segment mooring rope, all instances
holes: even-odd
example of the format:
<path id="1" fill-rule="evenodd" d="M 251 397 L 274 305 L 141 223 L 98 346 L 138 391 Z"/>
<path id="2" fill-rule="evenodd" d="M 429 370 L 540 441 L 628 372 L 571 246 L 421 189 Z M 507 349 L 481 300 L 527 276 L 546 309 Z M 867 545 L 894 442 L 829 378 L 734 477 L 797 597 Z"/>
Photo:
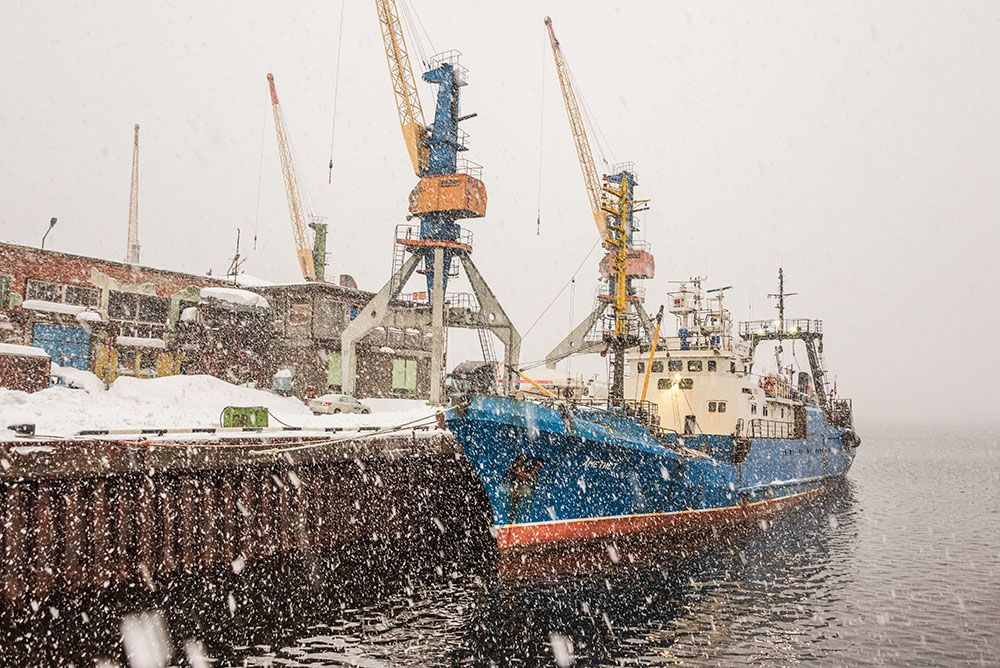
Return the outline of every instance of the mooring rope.
<path id="1" fill-rule="evenodd" d="M 250 453 L 254 455 L 274 455 L 326 446 L 348 441 L 357 441 L 413 429 L 417 427 L 429 426 L 437 422 L 437 412 L 428 416 L 424 416 L 396 425 L 383 428 L 364 435 L 343 436 L 338 438 L 312 442 L 284 448 L 271 448 L 264 450 L 255 450 Z"/>

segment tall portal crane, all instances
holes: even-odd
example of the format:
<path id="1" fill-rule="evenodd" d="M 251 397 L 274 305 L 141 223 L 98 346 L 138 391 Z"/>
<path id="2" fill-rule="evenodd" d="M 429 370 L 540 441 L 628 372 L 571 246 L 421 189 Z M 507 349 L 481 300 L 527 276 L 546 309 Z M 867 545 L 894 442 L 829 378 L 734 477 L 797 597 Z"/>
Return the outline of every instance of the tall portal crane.
<path id="1" fill-rule="evenodd" d="M 140 247 L 138 235 L 138 207 L 139 185 L 139 165 L 138 160 L 139 152 L 139 124 L 134 124 L 134 135 L 131 184 L 126 259 L 127 263 L 135 265 L 139 264 Z"/>
<path id="2" fill-rule="evenodd" d="M 543 19 L 549 35 L 558 79 L 593 217 L 606 254 L 601 263 L 601 273 L 607 284 L 606 290 L 598 294 L 597 306 L 561 343 L 546 356 L 546 366 L 553 367 L 561 360 L 572 355 L 608 351 L 612 354 L 613 371 L 609 397 L 613 403 L 621 404 L 624 399 L 624 354 L 626 349 L 640 344 L 642 332 L 648 341 L 653 335 L 651 323 L 633 283 L 633 279 L 652 278 L 654 274 L 653 257 L 648 251 L 637 246 L 633 239 L 635 228 L 634 216 L 648 200 L 636 200 L 633 195 L 637 180 L 630 165 L 625 165 L 614 175 L 600 177 L 595 166 L 590 144 L 567 64 L 550 18 Z M 592 334 L 600 322 L 600 332 Z"/>
<path id="3" fill-rule="evenodd" d="M 426 172 L 428 164 L 427 129 L 419 96 L 417 90 L 404 35 L 394 0 L 376 0 L 376 9 L 382 34 L 395 102 L 402 132 L 415 174 L 419 177 Z"/>
<path id="4" fill-rule="evenodd" d="M 602 181 L 596 168 L 590 144 L 564 56 L 553 28 L 551 18 L 547 17 L 543 19 L 548 31 L 558 78 L 578 159 L 598 233 L 603 240 L 608 241 L 608 228 L 606 216 L 601 207 L 601 198 Z"/>
<path id="5" fill-rule="evenodd" d="M 267 73 L 267 79 L 270 93 L 279 152 L 297 256 L 303 278 L 309 282 L 317 279 L 316 265 L 313 251 L 307 239 L 306 229 L 293 161 L 287 137 L 287 131 L 277 93 L 273 74 Z"/>
<path id="6" fill-rule="evenodd" d="M 472 250 L 471 238 L 457 223 L 462 219 L 484 217 L 486 210 L 486 189 L 476 169 L 459 168 L 458 153 L 466 150 L 459 123 L 476 115 L 460 116 L 460 90 L 466 83 L 466 70 L 459 62 L 459 53 L 453 50 L 433 57 L 422 79 L 437 86 L 434 120 L 430 127 L 426 126 L 395 0 L 375 0 L 398 118 L 412 166 L 419 181 L 409 196 L 409 217 L 419 218 L 419 229 L 401 225 L 395 231 L 398 262 L 394 261 L 394 273 L 382 289 L 344 330 L 341 340 L 342 391 L 353 394 L 357 377 L 355 344 L 389 319 L 399 327 L 430 327 L 432 335 L 430 374 L 430 400 L 440 404 L 444 398 L 444 371 L 447 327 L 463 327 L 492 332 L 504 343 L 506 388 L 512 388 L 520 346 L 520 336 L 470 257 Z M 446 303 L 446 286 L 456 257 L 464 268 L 476 298 L 474 307 L 460 309 Z M 429 308 L 422 304 L 420 308 L 396 308 L 398 295 L 421 263 L 426 279 Z"/>

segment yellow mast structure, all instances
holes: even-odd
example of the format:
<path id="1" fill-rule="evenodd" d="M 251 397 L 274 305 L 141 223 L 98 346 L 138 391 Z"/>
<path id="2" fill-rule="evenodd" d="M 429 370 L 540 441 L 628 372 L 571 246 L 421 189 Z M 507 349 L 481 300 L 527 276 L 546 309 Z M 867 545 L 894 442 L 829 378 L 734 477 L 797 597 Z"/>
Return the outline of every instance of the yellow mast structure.
<path id="1" fill-rule="evenodd" d="M 301 203 L 291 152 L 288 142 L 286 128 L 276 90 L 273 74 L 268 73 L 267 78 L 271 99 L 280 158 L 297 256 L 303 278 L 310 282 L 316 280 L 316 272 L 313 253 L 306 236 Z"/>
<path id="2" fill-rule="evenodd" d="M 384 45 L 400 125 L 415 174 L 420 177 L 425 174 L 429 160 L 429 151 L 426 143 L 427 131 L 423 113 L 395 0 L 375 0 L 376 8 Z"/>

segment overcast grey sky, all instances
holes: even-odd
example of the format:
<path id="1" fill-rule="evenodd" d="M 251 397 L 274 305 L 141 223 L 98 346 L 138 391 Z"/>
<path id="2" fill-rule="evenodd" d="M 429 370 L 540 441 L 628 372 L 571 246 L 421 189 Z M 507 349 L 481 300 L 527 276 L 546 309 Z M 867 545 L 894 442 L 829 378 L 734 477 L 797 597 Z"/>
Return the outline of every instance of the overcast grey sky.
<path id="1" fill-rule="evenodd" d="M 524 332 L 592 247 L 595 238 L 541 19 L 550 14 L 587 104 L 611 148 L 607 161 L 636 161 L 642 194 L 653 199 L 644 232 L 655 252 L 659 277 L 646 283 L 649 310 L 666 300 L 667 280 L 707 273 L 710 285 L 733 284 L 732 302 L 737 318 L 766 314 L 779 262 L 787 269 L 791 315 L 826 319 L 828 365 L 860 413 L 998 415 L 1000 364 L 993 346 L 998 327 L 1000 168 L 1000 4 L 995 2 L 881 3 L 468 2 L 412 0 L 435 50 L 460 49 L 470 73 L 462 110 L 480 115 L 464 125 L 471 136 L 469 158 L 484 165 L 489 197 L 488 217 L 468 223 L 475 235 L 475 259 Z M 32 2 L 8 3 L 0 30 L 0 57 L 5 77 L 0 129 L 0 240 L 36 245 L 51 215 L 60 219 L 48 242 L 53 249 L 119 259 L 125 254 L 132 124 L 142 124 L 140 222 L 143 263 L 191 272 L 224 271 L 240 226 L 250 273 L 274 281 L 298 279 L 264 75 L 274 71 L 310 208 L 331 223 L 331 273 L 351 273 L 369 290 L 381 285 L 390 269 L 392 229 L 401 221 L 414 180 L 397 124 L 372 1 L 347 0 L 344 19 L 333 185 L 326 184 L 341 2 Z M 571 313 L 568 291 L 525 341 L 524 359 L 538 359 L 567 332 Z M 597 253 L 576 280 L 573 316 L 581 318 L 593 299 Z M 541 236 L 535 235 L 541 154 Z M 431 116 L 431 89 L 422 83 L 425 111 Z"/>

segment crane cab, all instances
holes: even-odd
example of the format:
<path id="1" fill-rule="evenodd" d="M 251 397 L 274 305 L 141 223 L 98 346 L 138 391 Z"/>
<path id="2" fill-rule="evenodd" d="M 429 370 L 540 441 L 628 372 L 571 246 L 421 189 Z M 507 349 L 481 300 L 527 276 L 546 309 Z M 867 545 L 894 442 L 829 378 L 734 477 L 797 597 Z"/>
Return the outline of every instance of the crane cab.
<path id="1" fill-rule="evenodd" d="M 476 218 L 485 216 L 487 200 L 485 184 L 477 178 L 468 174 L 429 175 L 422 177 L 409 196 L 409 212 L 418 216 L 438 212 L 447 212 L 457 218 Z"/>

